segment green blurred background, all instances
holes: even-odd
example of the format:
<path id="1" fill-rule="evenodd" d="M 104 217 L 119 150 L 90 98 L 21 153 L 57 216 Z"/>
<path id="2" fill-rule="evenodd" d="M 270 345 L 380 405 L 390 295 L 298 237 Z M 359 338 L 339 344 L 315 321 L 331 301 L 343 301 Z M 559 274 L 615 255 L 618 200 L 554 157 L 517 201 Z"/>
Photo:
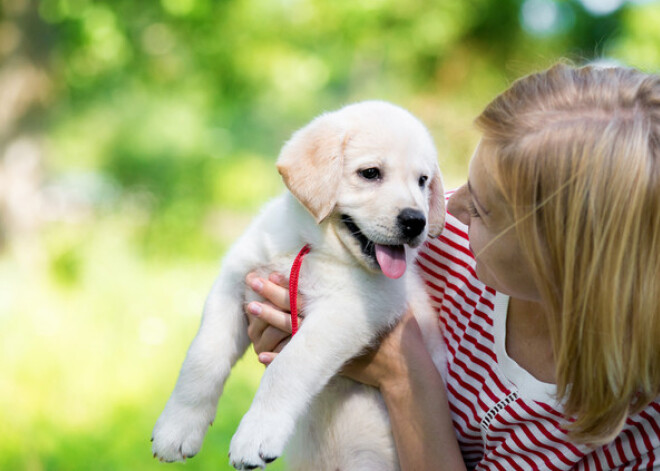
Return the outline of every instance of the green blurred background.
<path id="1" fill-rule="evenodd" d="M 407 107 L 427 124 L 435 139 L 448 188 L 465 179 L 468 158 L 477 138 L 471 122 L 482 107 L 515 78 L 564 58 L 580 63 L 593 60 L 612 61 L 654 71 L 660 61 L 660 5 L 655 2 L 612 0 L 348 0 L 324 1 L 286 0 L 0 0 L 0 470 L 106 470 L 181 469 L 182 464 L 159 464 L 150 453 L 150 430 L 170 393 L 188 345 L 197 328 L 204 299 L 219 268 L 221 256 L 263 202 L 283 189 L 273 164 L 280 147 L 290 134 L 317 114 L 357 100 L 381 98 Z M 262 370 L 250 351 L 232 375 L 201 454 L 185 464 L 186 469 L 227 469 L 228 441 L 252 397 Z M 270 468 L 285 469 L 281 459 Z"/>

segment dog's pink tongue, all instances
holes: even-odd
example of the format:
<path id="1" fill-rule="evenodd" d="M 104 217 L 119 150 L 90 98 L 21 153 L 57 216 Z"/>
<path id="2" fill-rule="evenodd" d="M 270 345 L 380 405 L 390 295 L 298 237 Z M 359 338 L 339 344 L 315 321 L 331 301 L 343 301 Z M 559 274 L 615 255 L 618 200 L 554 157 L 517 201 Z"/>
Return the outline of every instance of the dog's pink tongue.
<path id="1" fill-rule="evenodd" d="M 375 249 L 376 257 L 380 267 L 384 274 L 388 277 L 394 279 L 401 277 L 404 273 L 406 269 L 405 249 L 402 245 L 396 246 L 382 245 L 376 244 Z"/>

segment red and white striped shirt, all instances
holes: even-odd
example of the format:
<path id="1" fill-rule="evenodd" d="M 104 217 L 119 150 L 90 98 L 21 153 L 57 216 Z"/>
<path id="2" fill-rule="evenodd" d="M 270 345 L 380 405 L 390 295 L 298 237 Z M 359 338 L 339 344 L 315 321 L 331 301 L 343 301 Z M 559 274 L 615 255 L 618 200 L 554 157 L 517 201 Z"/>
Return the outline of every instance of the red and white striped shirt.
<path id="1" fill-rule="evenodd" d="M 448 349 L 448 363 L 447 392 L 454 425 L 465 462 L 469 469 L 506 471 L 513 470 L 660 470 L 660 397 L 637 415 L 629 418 L 621 434 L 610 444 L 594 449 L 570 442 L 562 425 L 565 421 L 561 405 L 554 399 L 555 385 L 540 382 L 508 356 L 505 349 L 506 319 L 509 298 L 484 285 L 476 278 L 474 258 L 468 247 L 467 227 L 448 214 L 445 230 L 439 237 L 428 242 L 418 258 L 435 307 L 439 313 Z"/>

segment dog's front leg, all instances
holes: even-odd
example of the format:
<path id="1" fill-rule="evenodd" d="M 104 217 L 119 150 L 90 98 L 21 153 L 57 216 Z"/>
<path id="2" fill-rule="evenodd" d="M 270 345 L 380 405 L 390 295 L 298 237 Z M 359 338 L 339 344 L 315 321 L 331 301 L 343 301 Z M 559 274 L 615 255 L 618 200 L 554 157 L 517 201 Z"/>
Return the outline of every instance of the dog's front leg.
<path id="1" fill-rule="evenodd" d="M 207 299 L 200 328 L 188 351 L 174 390 L 154 428 L 152 438 L 152 449 L 154 456 L 164 461 L 180 461 L 195 455 L 201 447 L 203 439 L 209 426 L 215 417 L 218 400 L 226 380 L 234 363 L 243 353 L 249 344 L 246 322 L 237 293 L 241 293 L 244 288 L 241 283 L 243 275 L 226 270 L 217 280 Z"/>
<path id="2" fill-rule="evenodd" d="M 252 469 L 264 466 L 281 455 L 286 444 L 293 433 L 296 422 L 308 407 L 311 401 L 348 360 L 360 353 L 364 346 L 372 340 L 373 328 L 364 317 L 354 315 L 360 308 L 343 300 L 326 300 L 322 305 L 314 306 L 313 310 L 308 310 L 306 318 L 299 331 L 266 370 L 250 410 L 243 418 L 230 446 L 230 462 L 238 469 Z"/>

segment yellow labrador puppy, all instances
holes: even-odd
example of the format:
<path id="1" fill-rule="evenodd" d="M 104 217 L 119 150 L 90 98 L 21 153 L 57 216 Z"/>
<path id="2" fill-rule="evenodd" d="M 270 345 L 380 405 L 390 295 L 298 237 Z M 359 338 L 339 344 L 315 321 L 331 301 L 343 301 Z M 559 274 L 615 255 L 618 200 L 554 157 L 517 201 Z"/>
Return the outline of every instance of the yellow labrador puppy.
<path id="1" fill-rule="evenodd" d="M 312 248 L 301 266 L 299 291 L 305 298 L 305 319 L 299 331 L 266 370 L 249 411 L 244 416 L 230 444 L 230 463 L 237 469 L 263 468 L 282 454 L 288 442 L 288 462 L 294 470 L 395 470 L 399 468 L 386 410 L 377 390 L 336 376 L 343 364 L 369 346 L 378 336 L 392 327 L 410 304 L 427 338 L 427 344 L 439 369 L 445 368 L 444 345 L 414 260 L 417 249 L 427 237 L 439 234 L 445 222 L 443 187 L 432 140 L 424 125 L 407 111 L 386 102 L 370 101 L 354 104 L 320 116 L 295 134 L 282 149 L 277 165 L 289 191 L 270 203 L 225 257 L 221 271 L 207 299 L 199 332 L 191 344 L 172 395 L 153 430 L 153 453 L 164 461 L 182 460 L 199 452 L 206 430 L 215 418 L 217 404 L 230 370 L 249 345 L 243 304 L 255 298 L 244 282 L 247 272 L 288 272 L 297 253 L 308 243 Z"/>

